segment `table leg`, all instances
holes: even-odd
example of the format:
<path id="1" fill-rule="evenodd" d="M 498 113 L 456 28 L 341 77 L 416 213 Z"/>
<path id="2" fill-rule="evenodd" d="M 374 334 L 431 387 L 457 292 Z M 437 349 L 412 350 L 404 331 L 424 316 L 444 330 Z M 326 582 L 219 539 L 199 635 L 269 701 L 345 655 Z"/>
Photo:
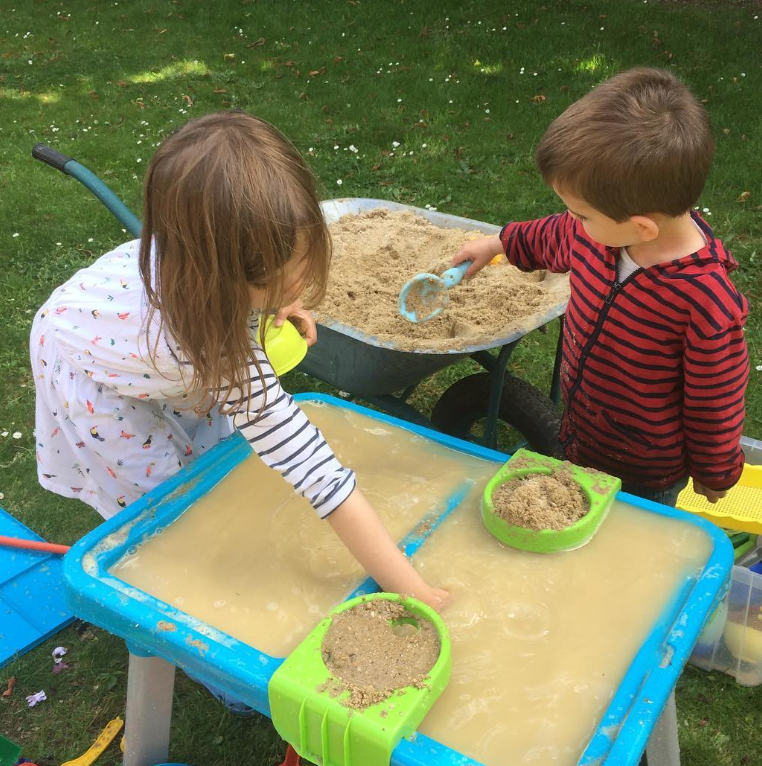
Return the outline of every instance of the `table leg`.
<path id="1" fill-rule="evenodd" d="M 167 762 L 169 749 L 170 728 L 174 686 L 175 666 L 160 658 L 139 656 L 130 652 L 129 657 L 125 736 L 125 748 L 123 766 L 151 766 Z"/>
<path id="2" fill-rule="evenodd" d="M 680 766 L 680 755 L 678 737 L 677 716 L 674 690 L 670 696 L 649 740 L 645 753 L 641 762 L 641 766 Z"/>

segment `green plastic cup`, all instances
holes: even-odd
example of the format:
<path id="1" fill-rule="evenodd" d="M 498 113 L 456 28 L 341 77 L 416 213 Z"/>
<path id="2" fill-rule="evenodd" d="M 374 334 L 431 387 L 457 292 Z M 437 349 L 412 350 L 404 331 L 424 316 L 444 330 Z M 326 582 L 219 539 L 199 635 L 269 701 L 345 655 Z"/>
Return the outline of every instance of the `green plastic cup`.
<path id="1" fill-rule="evenodd" d="M 263 347 L 268 358 L 276 374 L 280 377 L 296 367 L 305 358 L 308 348 L 307 341 L 303 338 L 293 323 L 287 320 L 279 327 L 275 327 L 274 317 L 264 317 L 260 320 L 257 338 L 259 345 Z"/>
<path id="2" fill-rule="evenodd" d="M 591 472 L 583 468 L 525 450 L 520 448 L 512 457 L 495 475 L 486 486 L 482 497 L 481 510 L 482 520 L 488 531 L 502 543 L 510 547 L 537 553 L 549 553 L 567 551 L 582 547 L 590 541 L 606 517 L 621 486 L 621 479 L 598 472 Z M 560 530 L 534 530 L 512 525 L 495 513 L 492 496 L 497 487 L 514 479 L 550 474 L 565 466 L 572 474 L 589 501 L 589 512 L 572 525 Z"/>

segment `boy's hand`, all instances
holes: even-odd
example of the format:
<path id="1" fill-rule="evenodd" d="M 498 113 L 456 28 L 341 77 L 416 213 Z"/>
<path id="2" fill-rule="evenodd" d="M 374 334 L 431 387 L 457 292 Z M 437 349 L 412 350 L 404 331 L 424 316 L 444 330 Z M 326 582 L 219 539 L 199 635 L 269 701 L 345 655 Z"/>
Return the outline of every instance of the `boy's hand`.
<path id="1" fill-rule="evenodd" d="M 702 495 L 711 503 L 715 503 L 727 495 L 727 490 L 721 491 L 713 490 L 701 484 L 695 477 L 693 480 L 693 488 L 695 493 Z"/>
<path id="2" fill-rule="evenodd" d="M 451 261 L 453 267 L 466 260 L 474 261 L 468 269 L 464 276 L 465 279 L 470 279 L 475 275 L 497 255 L 503 253 L 503 249 L 498 235 L 484 237 L 466 242 L 458 254 Z"/>

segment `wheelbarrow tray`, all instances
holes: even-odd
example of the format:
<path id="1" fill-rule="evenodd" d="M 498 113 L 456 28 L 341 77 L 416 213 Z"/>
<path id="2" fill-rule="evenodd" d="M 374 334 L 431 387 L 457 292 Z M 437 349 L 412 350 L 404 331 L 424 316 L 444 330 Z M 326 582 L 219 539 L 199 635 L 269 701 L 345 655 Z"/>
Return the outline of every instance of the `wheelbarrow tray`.
<path id="1" fill-rule="evenodd" d="M 564 313 L 567 300 L 561 292 L 559 302 L 551 308 L 526 318 L 519 327 L 489 341 L 455 350 L 401 350 L 393 343 L 368 334 L 359 329 L 323 317 L 319 319 L 319 342 L 311 348 L 298 369 L 331 385 L 338 389 L 359 397 L 388 395 L 400 391 L 418 383 L 430 375 L 476 352 L 501 347 L 515 342 L 533 330 L 543 326 Z M 439 227 L 478 230 L 487 235 L 499 233 L 501 227 L 483 222 L 379 199 L 365 198 L 342 198 L 322 202 L 322 209 L 327 222 L 331 224 L 343 216 L 381 208 L 393 211 L 412 211 Z"/>

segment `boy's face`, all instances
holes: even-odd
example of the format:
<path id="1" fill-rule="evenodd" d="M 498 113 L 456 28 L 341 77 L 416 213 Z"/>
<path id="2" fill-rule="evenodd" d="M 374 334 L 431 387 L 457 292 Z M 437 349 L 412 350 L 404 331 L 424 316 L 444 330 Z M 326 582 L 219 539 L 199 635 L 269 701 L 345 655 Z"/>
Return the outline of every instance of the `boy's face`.
<path id="1" fill-rule="evenodd" d="M 554 190 L 574 218 L 580 221 L 590 238 L 603 245 L 611 247 L 626 247 L 646 241 L 652 238 L 643 229 L 642 221 L 645 217 L 639 216 L 620 223 L 607 216 L 594 208 L 582 199 L 564 190 L 563 192 L 554 186 Z"/>

